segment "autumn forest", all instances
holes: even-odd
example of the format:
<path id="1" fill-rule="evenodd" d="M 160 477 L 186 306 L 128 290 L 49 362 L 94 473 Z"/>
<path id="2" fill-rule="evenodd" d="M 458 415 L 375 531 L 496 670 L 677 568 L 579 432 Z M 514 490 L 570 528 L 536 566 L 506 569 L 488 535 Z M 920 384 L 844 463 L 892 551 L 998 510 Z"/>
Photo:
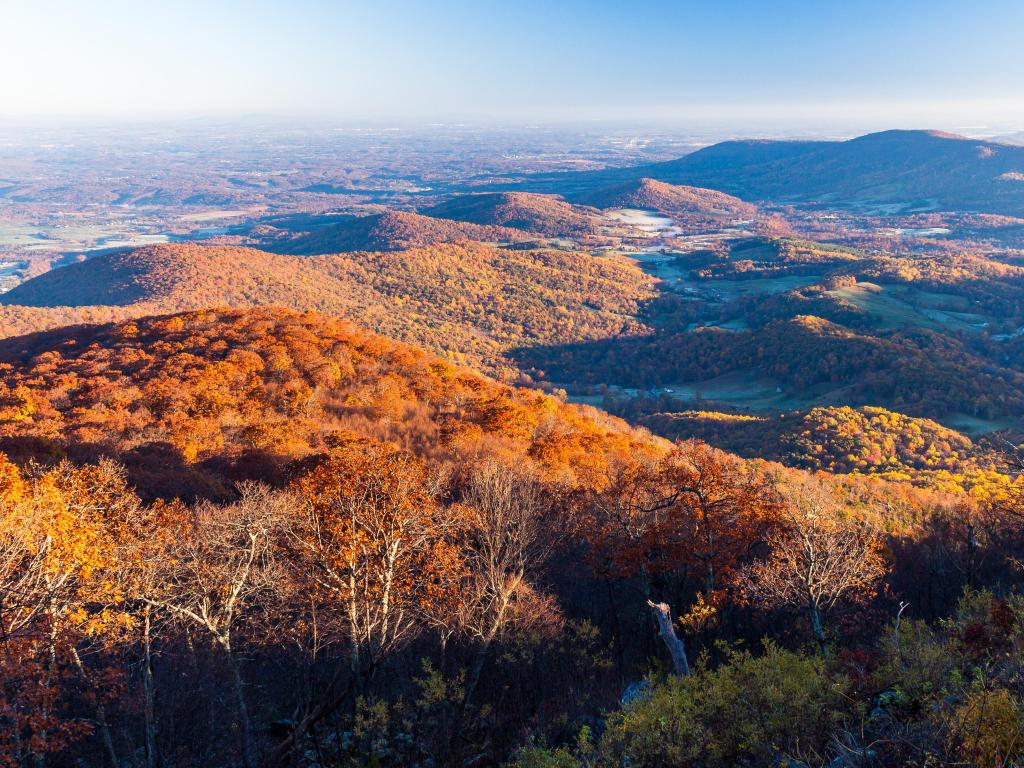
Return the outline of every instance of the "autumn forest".
<path id="1" fill-rule="evenodd" d="M 0 242 L 11 271 L 0 301 L 0 768 L 478 768 L 1016 766 L 1024 757 L 1024 208 L 1015 169 L 1024 172 L 1020 145 L 911 130 L 835 142 L 724 142 L 676 156 L 674 143 L 592 150 L 556 137 L 524 160 L 494 138 L 480 150 L 377 136 L 382 149 L 339 170 L 295 157 L 293 174 L 263 186 L 195 151 L 204 186 L 152 150 L 167 174 L 147 193 L 114 176 L 72 177 L 69 164 L 0 189 L 0 214 L 44 235 Z M 152 219 L 158 240 L 71 247 L 53 206 L 95 215 L 97 193 Z M 255 175 L 278 154 L 238 154 L 232 162 Z M 881 185 L 879 168 L 899 166 L 892 183 Z"/>

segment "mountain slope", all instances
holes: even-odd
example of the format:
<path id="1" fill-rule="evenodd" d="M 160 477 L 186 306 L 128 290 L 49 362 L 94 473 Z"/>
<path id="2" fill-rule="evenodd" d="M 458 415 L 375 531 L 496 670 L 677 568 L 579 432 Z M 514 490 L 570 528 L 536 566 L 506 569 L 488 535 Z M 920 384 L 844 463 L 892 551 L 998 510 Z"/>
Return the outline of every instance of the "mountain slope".
<path id="1" fill-rule="evenodd" d="M 3 304 L 45 307 L 106 305 L 125 306 L 144 303 L 175 310 L 220 305 L 246 306 L 270 304 L 314 308 L 330 295 L 332 307 L 344 292 L 343 286 L 333 285 L 303 260 L 243 247 L 176 244 L 152 246 L 105 255 L 49 271 L 18 286 L 0 297 Z"/>
<path id="2" fill-rule="evenodd" d="M 570 345 L 554 349 L 530 348 L 515 355 L 523 369 L 537 368 L 555 383 L 599 386 L 603 383 L 630 388 L 675 387 L 684 382 L 705 382 L 730 375 L 741 376 L 791 400 L 788 409 L 813 405 L 884 405 L 905 414 L 939 420 L 962 414 L 985 419 L 1024 419 L 1024 375 L 1011 363 L 1000 363 L 978 356 L 958 337 L 921 329 L 860 332 L 815 316 L 793 316 L 748 330 L 732 331 L 716 327 L 702 327 L 690 332 L 672 332 L 640 337 Z"/>
<path id="3" fill-rule="evenodd" d="M 518 242 L 529 238 L 521 231 L 507 227 L 482 225 L 455 221 L 399 211 L 388 211 L 381 214 L 376 214 L 319 228 L 273 246 L 277 252 L 295 254 L 324 254 L 357 251 L 394 251 L 442 243 L 450 243 L 468 240 L 486 242 Z"/>
<path id="4" fill-rule="evenodd" d="M 337 282 L 361 288 L 352 292 L 358 303 L 349 316 L 359 323 L 399 339 L 452 353 L 466 360 L 494 359 L 516 343 L 546 343 L 570 337 L 594 339 L 634 334 L 643 328 L 636 319 L 641 303 L 654 297 L 653 280 L 625 259 L 597 258 L 578 252 L 555 250 L 504 250 L 477 244 L 435 246 L 396 253 L 340 254 L 310 258 L 316 268 Z"/>
<path id="5" fill-rule="evenodd" d="M 669 184 L 649 178 L 643 178 L 595 191 L 578 197 L 575 202 L 603 209 L 614 208 L 633 208 L 654 210 L 669 214 L 700 214 L 715 217 L 731 217 L 736 218 L 753 216 L 756 211 L 756 207 L 733 196 L 710 189 Z"/>
<path id="6" fill-rule="evenodd" d="M 713 187 L 747 199 L 812 200 L 840 204 L 910 208 L 983 211 L 1013 214 L 1024 213 L 1024 148 L 931 131 L 887 131 L 840 142 L 816 141 L 728 141 L 708 147 L 673 161 L 635 169 L 633 173 L 673 183 Z"/>
<path id="7" fill-rule="evenodd" d="M 512 347 L 596 339 L 637 332 L 642 326 L 635 319 L 641 303 L 653 297 L 653 281 L 632 263 L 618 258 L 597 258 L 584 253 L 549 250 L 504 250 L 476 243 L 438 245 L 389 253 L 363 252 L 314 257 L 278 255 L 250 248 L 191 245 L 155 246 L 102 256 L 40 275 L 0 297 L 0 323 L 8 334 L 29 332 L 77 322 L 105 322 L 133 316 L 217 306 L 246 307 L 272 305 L 338 314 L 391 337 L 429 347 L 494 371 L 511 371 L 502 355 Z"/>
<path id="8" fill-rule="evenodd" d="M 514 228 L 551 237 L 561 237 L 594 234 L 598 232 L 602 223 L 600 217 L 593 212 L 566 202 L 555 196 L 518 192 L 501 192 L 463 195 L 427 209 L 423 213 L 431 216 L 485 225 L 494 225 Z"/>
<path id="9" fill-rule="evenodd" d="M 972 466 L 992 466 L 994 458 L 965 436 L 931 420 L 911 417 L 879 407 L 865 406 L 857 408 L 843 407 L 821 407 L 766 416 L 702 411 L 662 412 L 641 417 L 639 422 L 670 439 L 698 438 L 740 455 L 776 460 L 789 465 L 835 473 L 869 473 L 959 471 Z"/>
<path id="10" fill-rule="evenodd" d="M 433 458 L 473 455 L 479 449 L 529 457 L 564 478 L 599 469 L 606 454 L 659 449 L 667 445 L 591 408 L 568 405 L 533 390 L 511 388 L 452 365 L 435 356 L 323 315 L 271 308 L 212 310 L 141 319 L 119 324 L 66 328 L 0 342 L 0 449 L 19 460 L 61 452 L 87 459 L 101 453 L 119 455 L 144 493 L 155 495 L 230 495 L 231 477 L 256 477 L 263 481 L 281 475 L 285 463 L 360 437 L 389 440 Z"/>

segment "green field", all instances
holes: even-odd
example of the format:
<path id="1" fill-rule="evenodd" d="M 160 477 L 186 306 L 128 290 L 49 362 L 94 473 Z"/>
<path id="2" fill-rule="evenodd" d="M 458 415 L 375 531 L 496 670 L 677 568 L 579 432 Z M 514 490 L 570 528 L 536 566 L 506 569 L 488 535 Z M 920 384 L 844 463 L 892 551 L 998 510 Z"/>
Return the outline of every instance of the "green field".
<path id="1" fill-rule="evenodd" d="M 170 238 L 164 234 L 152 234 L 135 231 L 129 227 L 110 225 L 77 224 L 62 226 L 34 226 L 0 222 L 0 247 L 11 247 L 33 251 L 81 251 L 104 248 L 133 247 L 168 242 Z"/>
<path id="2" fill-rule="evenodd" d="M 822 275 L 788 275 L 779 277 L 742 279 L 722 279 L 695 281 L 685 281 L 682 285 L 687 289 L 712 295 L 723 301 L 728 301 L 742 296 L 778 294 L 816 284 L 822 279 Z"/>
<path id="3" fill-rule="evenodd" d="M 968 435 L 973 436 L 1019 427 L 1018 423 L 1011 419 L 987 420 L 963 414 L 953 414 L 939 421 L 946 426 L 955 429 Z"/>
<path id="4" fill-rule="evenodd" d="M 859 307 L 875 319 L 880 330 L 889 330 L 907 327 L 921 327 L 936 330 L 951 330 L 977 333 L 988 323 L 989 319 L 981 315 L 962 311 L 970 306 L 963 297 L 918 290 L 904 286 L 879 285 L 872 283 L 863 282 L 856 285 L 828 291 L 829 295 L 845 300 Z"/>
<path id="5" fill-rule="evenodd" d="M 668 385 L 647 390 L 609 386 L 607 391 L 614 396 L 630 397 L 666 395 L 688 408 L 698 407 L 701 402 L 725 404 L 737 409 L 757 412 L 774 413 L 808 406 L 807 402 L 791 398 L 782 392 L 778 382 L 767 378 L 755 378 L 748 371 L 730 373 L 707 381 Z M 600 405 L 603 398 L 599 395 L 573 395 L 568 398 L 573 402 Z"/>

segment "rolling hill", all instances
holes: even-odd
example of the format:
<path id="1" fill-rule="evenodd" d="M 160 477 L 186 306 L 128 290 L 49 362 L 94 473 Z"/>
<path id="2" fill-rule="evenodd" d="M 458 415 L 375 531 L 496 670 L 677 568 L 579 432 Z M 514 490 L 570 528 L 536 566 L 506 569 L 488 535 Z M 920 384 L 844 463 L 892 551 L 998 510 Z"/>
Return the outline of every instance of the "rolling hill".
<path id="1" fill-rule="evenodd" d="M 951 421 L 959 414 L 993 421 L 1024 418 L 1024 375 L 1012 361 L 986 359 L 973 351 L 965 340 L 939 332 L 922 329 L 858 331 L 816 316 L 795 315 L 748 330 L 731 330 L 720 327 L 701 327 L 689 332 L 667 331 L 647 336 L 581 343 L 552 348 L 535 347 L 515 353 L 519 363 L 525 370 L 538 369 L 553 383 L 598 386 L 605 383 L 633 389 L 680 388 L 681 383 L 700 382 L 701 400 L 725 400 L 713 385 L 726 378 L 742 380 L 759 391 L 755 398 L 764 410 L 788 410 L 816 405 L 881 405 L 914 416 Z"/>
<path id="2" fill-rule="evenodd" d="M 710 189 L 669 184 L 649 178 L 642 178 L 579 196 L 574 202 L 602 209 L 617 208 L 633 208 L 654 210 L 668 214 L 685 215 L 697 214 L 718 218 L 749 218 L 755 214 L 756 207 L 733 196 Z"/>
<path id="3" fill-rule="evenodd" d="M 309 255 L 359 251 L 394 251 L 442 243 L 452 243 L 462 241 L 500 242 L 519 242 L 530 239 L 523 231 L 508 227 L 483 225 L 432 217 L 404 211 L 388 211 L 318 228 L 274 245 L 273 249 L 282 253 Z"/>
<path id="4" fill-rule="evenodd" d="M 125 306 L 144 304 L 166 310 L 194 309 L 209 306 L 249 306 L 274 304 L 312 309 L 331 296 L 330 308 L 338 308 L 337 299 L 345 295 L 345 287 L 333 284 L 304 260 L 245 247 L 175 244 L 151 246 L 103 255 L 47 272 L 20 285 L 0 297 L 2 304 L 38 307 Z"/>
<path id="5" fill-rule="evenodd" d="M 597 234 L 602 224 L 600 217 L 591 210 L 571 204 L 555 196 L 518 192 L 500 192 L 496 193 L 482 193 L 459 196 L 423 211 L 430 216 L 484 225 L 508 227 L 550 237 L 567 237 Z"/>
<path id="6" fill-rule="evenodd" d="M 687 184 L 719 189 L 747 200 L 810 201 L 884 209 L 959 210 L 1016 214 L 1024 213 L 1024 147 L 985 141 L 933 131 L 894 130 L 870 134 L 846 141 L 730 141 L 716 144 L 672 161 L 633 169 L 633 174 L 676 184 Z"/>
<path id="7" fill-rule="evenodd" d="M 961 471 L 966 467 L 995 465 L 994 457 L 960 433 L 928 419 L 914 418 L 882 408 L 868 406 L 856 408 L 843 407 L 821 407 L 766 416 L 704 411 L 664 412 L 641 417 L 639 422 L 669 439 L 698 438 L 740 455 L 771 459 L 793 466 L 836 473 L 907 473 Z"/>
<path id="8" fill-rule="evenodd" d="M 607 452 L 628 455 L 633 447 L 663 451 L 667 444 L 593 408 L 568 405 L 534 390 L 512 388 L 455 366 L 429 353 L 371 333 L 336 318 L 276 308 L 210 310 L 142 318 L 118 324 L 66 328 L 0 341 L 0 449 L 18 460 L 61 453 L 90 460 L 99 453 L 116 454 L 130 469 L 133 483 L 149 496 L 231 495 L 231 477 L 279 477 L 286 462 L 319 452 L 357 436 L 390 441 L 434 458 L 471 454 L 478 448 L 531 458 L 563 473 L 586 472 Z"/>
<path id="9" fill-rule="evenodd" d="M 636 318 L 641 303 L 653 297 L 653 281 L 629 261 L 562 250 L 505 250 L 478 243 L 437 245 L 397 252 L 364 252 L 307 257 L 274 254 L 252 248 L 176 244 L 155 246 L 105 255 L 45 273 L 0 296 L 0 333 L 14 335 L 80 322 L 105 322 L 136 316 L 217 306 L 244 307 L 272 305 L 339 315 L 384 334 L 433 349 L 493 371 L 512 372 L 503 354 L 512 347 L 629 335 L 643 328 Z"/>

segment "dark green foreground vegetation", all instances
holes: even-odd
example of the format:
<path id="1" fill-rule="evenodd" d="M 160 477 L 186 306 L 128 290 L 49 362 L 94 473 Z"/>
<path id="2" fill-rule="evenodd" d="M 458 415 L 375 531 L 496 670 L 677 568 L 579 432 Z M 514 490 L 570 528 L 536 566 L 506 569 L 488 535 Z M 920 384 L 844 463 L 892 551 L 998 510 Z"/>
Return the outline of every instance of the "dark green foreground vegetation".
<path id="1" fill-rule="evenodd" d="M 653 676 L 648 693 L 610 713 L 599 727 L 582 726 L 576 743 L 553 748 L 533 747 L 522 749 L 513 764 L 522 768 L 572 768 L 578 766 L 707 766 L 711 768 L 744 765 L 805 766 L 823 765 L 988 766 L 1015 765 L 1024 752 L 1024 689 L 1021 685 L 1024 599 L 1016 594 L 1004 600 L 986 591 L 965 594 L 951 618 L 934 624 L 905 619 L 887 627 L 872 647 L 845 649 L 826 662 L 820 656 L 786 650 L 767 640 L 754 651 L 722 648 L 718 665 L 703 659 L 689 677 Z"/>

